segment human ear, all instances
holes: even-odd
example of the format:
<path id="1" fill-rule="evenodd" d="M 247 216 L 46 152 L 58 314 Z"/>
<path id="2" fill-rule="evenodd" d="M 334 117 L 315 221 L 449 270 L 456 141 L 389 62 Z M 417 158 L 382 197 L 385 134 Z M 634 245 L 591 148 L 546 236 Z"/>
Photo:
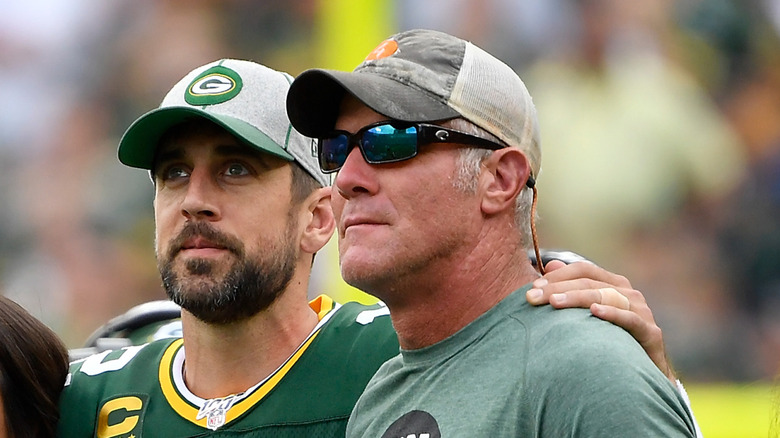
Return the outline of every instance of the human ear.
<path id="1" fill-rule="evenodd" d="M 491 215 L 508 210 L 513 214 L 515 208 L 516 198 L 525 185 L 530 175 L 530 169 L 527 158 L 519 149 L 508 147 L 493 152 L 483 163 L 484 171 L 481 177 L 482 199 L 481 208 L 484 214 Z"/>
<path id="2" fill-rule="evenodd" d="M 331 187 L 323 187 L 313 192 L 305 201 L 306 209 L 305 221 L 300 245 L 302 251 L 313 254 L 320 250 L 330 239 L 335 229 L 335 221 L 331 205 Z"/>

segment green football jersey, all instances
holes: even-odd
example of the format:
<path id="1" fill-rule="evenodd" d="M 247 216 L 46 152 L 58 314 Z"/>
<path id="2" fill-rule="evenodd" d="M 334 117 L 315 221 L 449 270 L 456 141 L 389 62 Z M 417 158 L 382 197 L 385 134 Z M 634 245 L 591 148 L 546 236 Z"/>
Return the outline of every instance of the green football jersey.
<path id="1" fill-rule="evenodd" d="M 58 433 L 60 437 L 135 438 L 150 437 L 344 437 L 346 424 L 352 409 L 368 381 L 383 362 L 399 352 L 397 337 L 392 327 L 387 309 L 381 305 L 366 306 L 355 303 L 335 304 L 329 297 L 321 296 L 310 304 L 320 316 L 320 323 L 310 336 L 280 368 L 263 381 L 243 392 L 218 399 L 204 400 L 191 393 L 183 382 L 184 351 L 182 338 L 170 338 L 98 354 L 72 363 L 61 401 L 61 416 Z"/>

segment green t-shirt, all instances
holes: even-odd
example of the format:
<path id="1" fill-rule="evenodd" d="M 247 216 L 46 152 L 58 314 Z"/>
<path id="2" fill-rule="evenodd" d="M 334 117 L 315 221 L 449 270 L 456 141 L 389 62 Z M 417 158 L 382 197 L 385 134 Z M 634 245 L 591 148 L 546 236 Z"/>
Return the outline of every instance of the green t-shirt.
<path id="1" fill-rule="evenodd" d="M 369 379 L 383 362 L 398 352 L 398 342 L 385 307 L 349 303 L 339 307 L 326 298 L 316 300 L 320 306 L 321 322 L 307 340 L 274 374 L 247 391 L 220 399 L 204 400 L 191 393 L 183 382 L 182 369 L 184 350 L 181 338 L 159 340 L 148 344 L 100 354 L 72 363 L 61 401 L 61 414 L 58 436 L 66 438 L 87 437 L 107 438 L 112 437 L 154 438 L 159 437 L 343 437 L 349 413 Z"/>
<path id="2" fill-rule="evenodd" d="M 585 309 L 555 310 L 549 306 L 532 307 L 524 300 L 528 286 L 515 292 L 455 334 L 437 344 L 418 350 L 404 350 L 380 368 L 357 403 L 347 428 L 347 438 L 450 437 L 694 437 L 695 433 L 693 420 L 680 394 L 651 361 L 639 344 L 623 329 L 594 317 Z"/>

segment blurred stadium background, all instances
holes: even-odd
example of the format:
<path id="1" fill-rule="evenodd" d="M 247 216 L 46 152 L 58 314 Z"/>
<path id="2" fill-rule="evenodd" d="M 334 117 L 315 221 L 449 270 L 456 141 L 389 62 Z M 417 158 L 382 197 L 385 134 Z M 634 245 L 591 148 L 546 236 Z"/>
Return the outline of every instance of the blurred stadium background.
<path id="1" fill-rule="evenodd" d="M 288 0 L 283 2 L 239 0 L 32 0 L 7 3 L 0 18 L 0 71 L 4 109 L 0 115 L 0 277 L 0 292 L 14 299 L 55 329 L 70 347 L 77 347 L 101 324 L 135 304 L 164 297 L 153 259 L 152 188 L 144 172 L 125 168 L 116 161 L 116 145 L 123 131 L 136 117 L 156 106 L 170 86 L 193 67 L 224 57 L 251 59 L 295 75 L 310 67 L 353 69 L 374 46 L 395 31 L 417 27 L 436 28 L 469 39 L 513 66 L 525 80 L 539 109 L 544 157 L 539 183 L 542 246 L 573 250 L 630 279 L 645 294 L 664 333 L 672 359 L 689 391 L 705 437 L 777 437 L 778 398 L 776 380 L 780 357 L 780 0 L 442 0 Z M 317 259 L 312 294 L 326 292 L 341 300 L 372 300 L 345 285 L 339 278 L 335 245 L 333 241 Z"/>

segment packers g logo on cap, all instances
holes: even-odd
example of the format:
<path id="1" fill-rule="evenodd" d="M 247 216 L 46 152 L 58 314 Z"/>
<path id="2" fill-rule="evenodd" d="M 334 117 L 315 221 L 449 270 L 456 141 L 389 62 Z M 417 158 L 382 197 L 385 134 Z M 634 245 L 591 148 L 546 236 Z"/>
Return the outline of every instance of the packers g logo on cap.
<path id="1" fill-rule="evenodd" d="M 189 104 L 195 106 L 219 104 L 228 101 L 237 95 L 240 91 L 243 85 L 242 80 L 238 73 L 231 69 L 221 66 L 215 66 L 203 72 L 190 83 L 185 92 L 185 101 Z"/>

